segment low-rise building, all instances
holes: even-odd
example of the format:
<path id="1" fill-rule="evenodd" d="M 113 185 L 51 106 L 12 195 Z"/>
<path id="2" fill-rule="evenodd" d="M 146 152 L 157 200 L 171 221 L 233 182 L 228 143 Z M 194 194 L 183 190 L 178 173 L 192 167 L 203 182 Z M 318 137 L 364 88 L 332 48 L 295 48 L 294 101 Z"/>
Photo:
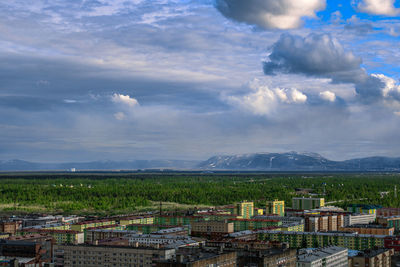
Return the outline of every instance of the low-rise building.
<path id="1" fill-rule="evenodd" d="M 308 251 L 304 253 L 299 255 L 297 258 L 296 266 L 299 267 L 348 267 L 348 250 L 345 248 L 333 246 L 329 246 L 331 247 L 326 247 L 317 249 L 312 251 Z"/>
<path id="2" fill-rule="evenodd" d="M 349 267 L 390 267 L 391 265 L 391 258 L 394 254 L 394 250 L 392 249 L 388 249 L 380 248 L 382 249 L 371 250 L 367 250 L 359 252 L 356 256 L 349 257 Z"/>

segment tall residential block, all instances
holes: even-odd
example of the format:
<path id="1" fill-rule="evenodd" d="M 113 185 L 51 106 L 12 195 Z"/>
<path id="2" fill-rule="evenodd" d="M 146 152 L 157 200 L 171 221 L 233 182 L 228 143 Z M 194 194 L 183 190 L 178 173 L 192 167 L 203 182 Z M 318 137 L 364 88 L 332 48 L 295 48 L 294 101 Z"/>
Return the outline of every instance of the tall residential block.
<path id="1" fill-rule="evenodd" d="M 238 215 L 242 218 L 245 219 L 249 219 L 254 216 L 254 204 L 253 202 L 249 202 L 245 201 L 237 204 Z"/>
<path id="2" fill-rule="evenodd" d="M 266 214 L 276 214 L 280 216 L 284 216 L 285 210 L 285 205 L 284 201 L 275 200 L 273 201 L 268 201 L 266 204 Z"/>
<path id="3" fill-rule="evenodd" d="M 304 198 L 293 198 L 292 201 L 292 208 L 295 209 L 300 210 L 317 209 L 325 206 L 325 202 L 324 198 L 306 198 L 302 197 Z"/>

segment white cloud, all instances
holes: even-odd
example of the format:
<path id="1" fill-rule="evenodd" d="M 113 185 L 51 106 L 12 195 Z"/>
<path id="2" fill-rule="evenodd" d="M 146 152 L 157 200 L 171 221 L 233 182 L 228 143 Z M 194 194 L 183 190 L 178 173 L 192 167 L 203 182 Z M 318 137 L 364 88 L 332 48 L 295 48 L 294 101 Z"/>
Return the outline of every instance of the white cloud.
<path id="1" fill-rule="evenodd" d="M 307 96 L 301 92 L 296 89 L 292 89 L 291 92 L 291 96 L 292 102 L 297 103 L 305 103 L 307 99 Z"/>
<path id="2" fill-rule="evenodd" d="M 400 117 L 400 111 L 397 111 L 393 113 L 395 114 L 395 115 Z"/>
<path id="3" fill-rule="evenodd" d="M 400 8 L 395 8 L 394 4 L 396 0 L 363 0 L 358 3 L 357 8 L 360 12 L 377 15 L 394 16 L 399 15 L 400 13 Z"/>
<path id="4" fill-rule="evenodd" d="M 283 102 L 288 102 L 288 97 L 284 89 L 283 89 L 278 88 L 274 89 L 274 91 L 277 97 Z"/>
<path id="5" fill-rule="evenodd" d="M 114 93 L 112 97 L 112 101 L 115 103 L 126 105 L 130 107 L 134 107 L 140 104 L 138 102 L 135 98 L 133 98 L 128 95 L 126 95 Z"/>
<path id="6" fill-rule="evenodd" d="M 325 0 L 256 0 L 216 0 L 216 8 L 226 17 L 240 22 L 244 22 L 248 24 L 255 25 L 267 29 L 292 29 L 301 26 L 303 17 L 315 17 L 315 12 L 325 9 L 326 4 Z"/>
<path id="7" fill-rule="evenodd" d="M 382 74 L 372 74 L 371 76 L 375 77 L 379 79 L 383 82 L 384 86 L 382 89 L 382 95 L 384 98 L 388 98 L 393 97 L 397 99 L 399 99 L 400 97 L 400 85 L 398 85 L 394 79 L 386 76 Z"/>
<path id="8" fill-rule="evenodd" d="M 326 101 L 333 102 L 336 100 L 336 96 L 334 92 L 328 91 L 323 91 L 325 92 L 320 92 L 319 94 L 320 98 Z"/>
<path id="9" fill-rule="evenodd" d="M 286 104 L 301 104 L 306 102 L 307 96 L 298 90 L 296 89 L 283 89 L 279 88 L 271 89 L 266 85 L 261 85 L 257 79 L 249 84 L 249 88 L 250 88 L 252 92 L 246 95 L 242 96 L 232 96 L 228 97 L 228 102 L 234 105 L 236 105 L 257 115 L 269 115 L 278 109 L 279 105 Z"/>

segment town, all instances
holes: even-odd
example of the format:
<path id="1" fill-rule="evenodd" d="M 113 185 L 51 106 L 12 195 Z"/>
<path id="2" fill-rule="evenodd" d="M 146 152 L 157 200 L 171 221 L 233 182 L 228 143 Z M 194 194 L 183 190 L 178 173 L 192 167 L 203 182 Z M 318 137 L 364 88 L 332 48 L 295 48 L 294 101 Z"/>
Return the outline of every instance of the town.
<path id="1" fill-rule="evenodd" d="M 105 217 L 85 216 L 39 215 L 9 216 L 0 222 L 0 266 L 161 266 L 295 266 L 299 267 L 330 266 L 368 267 L 395 266 L 400 260 L 400 235 L 400 208 L 383 207 L 378 205 L 358 204 L 348 205 L 346 209 L 327 205 L 323 197 L 293 197 L 290 207 L 284 201 L 276 200 L 266 201 L 264 208 L 255 208 L 253 201 L 244 201 L 226 206 L 174 211 L 163 211 L 161 204 L 159 211 L 123 216 Z"/>

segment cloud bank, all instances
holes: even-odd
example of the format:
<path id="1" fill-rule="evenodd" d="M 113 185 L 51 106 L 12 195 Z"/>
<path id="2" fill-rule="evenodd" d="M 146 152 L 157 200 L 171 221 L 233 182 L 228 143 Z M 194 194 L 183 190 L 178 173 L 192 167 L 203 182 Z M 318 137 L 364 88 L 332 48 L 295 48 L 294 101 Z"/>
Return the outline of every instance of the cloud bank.
<path id="1" fill-rule="evenodd" d="M 282 34 L 280 38 L 271 48 L 271 52 L 264 64 L 264 73 L 267 75 L 275 75 L 279 73 L 299 74 L 319 78 L 328 78 L 332 80 L 332 83 L 349 83 L 354 85 L 357 95 L 362 102 L 366 103 L 370 103 L 379 101 L 383 98 L 391 98 L 396 99 L 397 95 L 393 92 L 397 91 L 396 83 L 393 79 L 389 78 L 384 75 L 369 75 L 364 68 L 361 67 L 362 59 L 354 55 L 351 51 L 347 51 L 337 39 L 328 34 L 311 34 L 305 37 L 288 34 Z M 320 97 L 326 100 L 333 99 L 325 92 Z M 393 93 L 383 93 L 389 91 Z"/>

